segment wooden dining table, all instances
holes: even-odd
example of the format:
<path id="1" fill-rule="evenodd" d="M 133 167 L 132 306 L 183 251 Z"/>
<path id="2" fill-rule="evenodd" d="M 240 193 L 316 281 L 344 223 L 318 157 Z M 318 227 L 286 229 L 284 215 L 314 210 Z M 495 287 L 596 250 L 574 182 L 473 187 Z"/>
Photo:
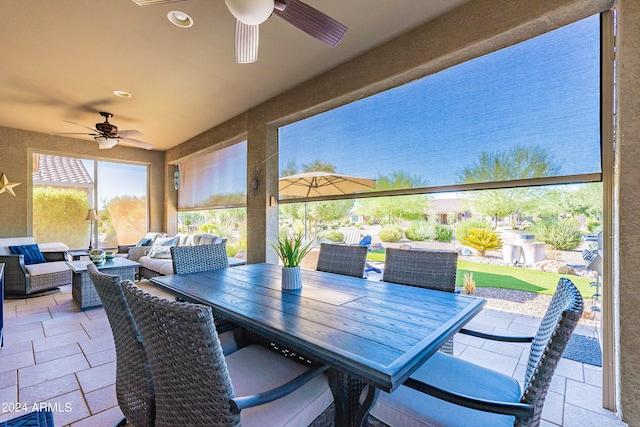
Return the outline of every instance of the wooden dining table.
<path id="1" fill-rule="evenodd" d="M 315 361 L 329 366 L 329 380 L 336 405 L 336 425 L 359 425 L 366 420 L 368 411 L 379 391 L 393 392 L 425 361 L 482 309 L 486 301 L 481 298 L 421 288 L 309 270 L 302 270 L 303 289 L 293 291 L 281 289 L 282 266 L 262 263 L 191 274 L 154 277 L 152 283 L 186 300 L 208 305 L 218 314 L 240 326 L 300 353 Z M 362 383 L 366 398 L 361 399 L 344 389 L 345 377 Z M 360 402 L 355 410 L 348 402 Z"/>

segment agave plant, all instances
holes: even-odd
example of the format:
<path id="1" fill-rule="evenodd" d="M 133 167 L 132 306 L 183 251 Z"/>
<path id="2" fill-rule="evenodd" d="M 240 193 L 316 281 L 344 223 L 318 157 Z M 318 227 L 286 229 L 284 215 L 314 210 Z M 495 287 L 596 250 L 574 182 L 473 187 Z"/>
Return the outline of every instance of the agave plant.
<path id="1" fill-rule="evenodd" d="M 276 242 L 274 243 L 269 242 L 283 262 L 284 267 L 294 267 L 299 266 L 302 260 L 305 256 L 313 247 L 313 241 L 305 244 L 302 234 L 283 234 L 277 238 Z"/>
<path id="2" fill-rule="evenodd" d="M 502 248 L 502 240 L 494 230 L 478 228 L 474 228 L 469 230 L 467 234 L 459 243 L 477 250 L 480 256 L 485 256 L 487 250 L 492 250 Z"/>

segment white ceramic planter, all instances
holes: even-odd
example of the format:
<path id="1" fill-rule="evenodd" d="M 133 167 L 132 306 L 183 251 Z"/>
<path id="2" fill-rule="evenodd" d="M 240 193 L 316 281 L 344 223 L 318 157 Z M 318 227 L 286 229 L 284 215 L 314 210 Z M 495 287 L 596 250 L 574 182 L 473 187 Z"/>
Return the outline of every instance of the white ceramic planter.
<path id="1" fill-rule="evenodd" d="M 300 265 L 295 267 L 282 267 L 282 290 L 294 290 L 302 288 L 302 283 Z"/>

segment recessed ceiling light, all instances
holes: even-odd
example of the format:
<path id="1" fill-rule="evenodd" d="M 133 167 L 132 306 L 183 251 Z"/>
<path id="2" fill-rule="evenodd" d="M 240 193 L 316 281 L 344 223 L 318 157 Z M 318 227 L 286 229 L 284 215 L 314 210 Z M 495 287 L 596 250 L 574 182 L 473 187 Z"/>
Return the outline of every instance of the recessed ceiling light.
<path id="1" fill-rule="evenodd" d="M 132 96 L 129 92 L 118 90 L 114 90 L 113 92 L 115 96 L 117 96 L 123 98 L 131 98 Z"/>
<path id="2" fill-rule="evenodd" d="M 174 10 L 167 13 L 167 17 L 170 22 L 179 27 L 184 28 L 190 28 L 193 24 L 193 19 L 187 14 L 181 11 Z"/>

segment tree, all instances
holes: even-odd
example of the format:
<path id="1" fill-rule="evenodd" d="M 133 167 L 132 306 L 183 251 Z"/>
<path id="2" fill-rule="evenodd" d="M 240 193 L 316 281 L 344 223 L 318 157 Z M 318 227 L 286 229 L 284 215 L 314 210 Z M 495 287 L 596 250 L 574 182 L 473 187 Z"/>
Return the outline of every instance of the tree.
<path id="1" fill-rule="evenodd" d="M 502 152 L 482 152 L 478 160 L 471 165 L 463 169 L 459 176 L 459 182 L 464 183 L 499 182 L 543 177 L 555 175 L 559 172 L 560 166 L 544 148 L 537 146 L 516 146 Z M 518 188 L 475 191 L 471 196 L 472 207 L 481 214 L 494 217 L 497 224 L 497 218 L 520 212 L 531 198 L 532 192 L 531 188 Z"/>
<path id="2" fill-rule="evenodd" d="M 146 232 L 147 222 L 147 208 L 146 197 L 142 196 L 132 196 L 126 195 L 111 198 L 104 203 L 105 209 L 118 242 L 105 241 L 105 246 L 111 246 L 115 243 L 120 244 L 127 244 L 134 243 Z M 101 212 L 101 219 L 106 219 L 103 211 Z"/>
<path id="3" fill-rule="evenodd" d="M 406 220 L 413 220 L 422 219 L 424 214 L 428 209 L 428 203 L 429 197 L 426 195 L 419 194 L 415 195 L 376 197 L 358 200 L 356 211 L 360 214 L 374 218 L 384 224 L 397 224 L 401 219 Z M 411 176 L 405 172 L 400 171 L 398 172 L 393 172 L 391 176 L 381 176 L 377 179 L 375 190 L 379 191 L 414 188 L 426 186 L 426 184 L 420 176 Z"/>
<path id="4" fill-rule="evenodd" d="M 37 242 L 43 243 L 50 242 L 61 242 L 72 248 L 83 248 L 87 246 L 89 233 L 89 222 L 85 220 L 89 206 L 87 194 L 81 190 L 47 187 L 33 187 L 33 236 Z"/>

